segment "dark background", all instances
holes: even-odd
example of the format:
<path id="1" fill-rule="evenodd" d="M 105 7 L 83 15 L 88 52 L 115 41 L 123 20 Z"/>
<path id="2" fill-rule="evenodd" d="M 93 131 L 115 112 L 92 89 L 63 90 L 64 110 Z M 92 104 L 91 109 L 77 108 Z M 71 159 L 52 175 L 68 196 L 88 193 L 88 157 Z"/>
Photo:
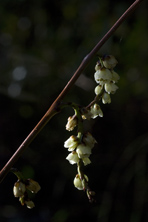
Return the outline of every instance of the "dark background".
<path id="1" fill-rule="evenodd" d="M 70 165 L 66 159 L 68 152 L 63 146 L 64 142 L 72 133 L 76 135 L 76 131 L 69 132 L 64 129 L 68 116 L 73 115 L 73 111 L 69 108 L 64 110 L 58 115 L 53 118 L 26 150 L 15 166 L 22 171 L 26 178 L 32 178 L 38 181 L 42 188 L 37 195 L 32 197 L 36 207 L 31 210 L 21 206 L 17 198 L 14 198 L 12 190 L 17 178 L 10 173 L 0 185 L 0 221 L 23 222 L 51 222 L 97 221 L 102 222 L 144 222 L 148 220 L 148 166 L 147 162 L 148 132 L 148 45 L 148 24 L 147 1 L 144 1 L 136 11 L 122 25 L 100 50 L 98 55 L 113 54 L 119 62 L 115 70 L 120 75 L 119 88 L 116 94 L 112 96 L 112 103 L 108 105 L 100 104 L 105 116 L 85 123 L 86 130 L 90 131 L 98 142 L 94 149 L 91 158 L 92 164 L 85 167 L 85 171 L 89 178 L 91 188 L 96 191 L 96 204 L 90 204 L 84 192 L 76 189 L 73 185 L 73 179 L 76 173 L 76 165 Z M 17 148 L 41 118 L 69 80 L 82 60 L 133 1 L 99 0 L 84 1 L 72 0 L 12 0 L 0 1 L 0 115 L 0 167 L 2 168 Z M 91 62 L 80 78 L 65 99 L 65 101 L 72 101 L 85 106 L 89 104 L 94 97 L 94 89 L 96 84 L 93 78 L 94 74 L 94 68 L 97 58 L 96 56 Z"/>

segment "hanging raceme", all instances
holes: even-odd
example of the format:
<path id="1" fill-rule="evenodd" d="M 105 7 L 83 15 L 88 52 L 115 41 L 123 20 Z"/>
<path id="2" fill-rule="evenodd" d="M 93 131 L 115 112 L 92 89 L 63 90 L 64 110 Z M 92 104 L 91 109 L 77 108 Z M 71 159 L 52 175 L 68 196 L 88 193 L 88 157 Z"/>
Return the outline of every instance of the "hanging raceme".
<path id="1" fill-rule="evenodd" d="M 103 113 L 99 103 L 101 99 L 103 104 L 111 103 L 111 98 L 110 94 L 114 94 L 118 88 L 116 84 L 120 77 L 113 69 L 116 65 L 118 63 L 114 56 L 110 55 L 106 55 L 99 59 L 96 64 L 94 78 L 98 85 L 94 89 L 96 95 L 93 101 L 86 107 L 81 107 L 75 104 L 71 103 L 71 105 L 75 112 L 75 115 L 68 118 L 68 121 L 66 125 L 66 130 L 71 131 L 77 126 L 78 128 L 78 135 L 72 135 L 64 142 L 64 146 L 70 152 L 66 158 L 70 164 L 77 164 L 77 173 L 74 179 L 74 185 L 77 189 L 86 191 L 88 197 L 91 203 L 94 201 L 95 192 L 90 189 L 88 185 L 88 176 L 84 174 L 82 167 L 87 165 L 91 163 L 90 157 L 93 148 L 97 142 L 93 136 L 89 132 L 85 132 L 83 126 L 83 121 L 87 119 L 87 120 L 94 119 L 99 116 L 99 117 L 103 117 Z"/>

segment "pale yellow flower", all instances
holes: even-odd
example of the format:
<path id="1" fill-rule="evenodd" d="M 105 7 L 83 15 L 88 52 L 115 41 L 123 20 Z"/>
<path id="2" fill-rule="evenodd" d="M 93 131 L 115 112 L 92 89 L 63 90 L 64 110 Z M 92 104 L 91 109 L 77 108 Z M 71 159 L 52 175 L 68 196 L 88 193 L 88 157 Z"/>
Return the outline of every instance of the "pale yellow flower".
<path id="1" fill-rule="evenodd" d="M 79 144 L 76 150 L 77 153 L 79 158 L 88 157 L 91 153 L 91 147 L 86 145 L 82 143 L 80 144 Z"/>
<path id="2" fill-rule="evenodd" d="M 79 162 L 80 160 L 77 153 L 74 151 L 73 152 L 69 154 L 66 158 L 69 162 L 69 163 L 73 165 L 74 164 Z"/>
<path id="3" fill-rule="evenodd" d="M 112 93 L 112 94 L 115 93 L 118 88 L 118 86 L 111 82 L 107 83 L 105 83 L 105 87 L 104 87 L 106 92 L 109 94 Z"/>
<path id="4" fill-rule="evenodd" d="M 103 104 L 110 103 L 111 103 L 111 98 L 109 94 L 108 93 L 104 93 L 102 97 L 102 100 Z"/>
<path id="5" fill-rule="evenodd" d="M 64 147 L 69 149 L 68 150 L 68 151 L 72 151 L 77 147 L 78 143 L 78 138 L 76 136 L 72 135 L 73 136 L 69 136 L 71 137 L 64 142 Z"/>
<path id="6" fill-rule="evenodd" d="M 110 70 L 105 68 L 103 68 L 95 72 L 94 77 L 96 82 L 99 83 L 99 81 L 104 80 L 111 80 L 112 76 L 112 74 Z"/>

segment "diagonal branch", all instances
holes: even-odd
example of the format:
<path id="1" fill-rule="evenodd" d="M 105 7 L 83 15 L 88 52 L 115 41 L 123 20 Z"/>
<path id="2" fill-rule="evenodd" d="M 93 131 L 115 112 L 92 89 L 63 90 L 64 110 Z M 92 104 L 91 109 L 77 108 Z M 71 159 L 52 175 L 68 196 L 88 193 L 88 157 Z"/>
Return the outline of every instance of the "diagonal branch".
<path id="1" fill-rule="evenodd" d="M 64 88 L 57 98 L 50 107 L 42 118 L 30 133 L 9 160 L 0 172 L 0 183 L 3 180 L 10 170 L 11 168 L 16 162 L 22 154 L 23 152 L 34 139 L 54 115 L 60 112 L 60 105 L 62 100 L 72 87 L 80 75 L 87 66 L 91 60 L 96 54 L 98 51 L 104 44 L 113 34 L 117 29 L 126 19 L 139 5 L 143 0 L 136 0 L 122 15 L 117 21 L 111 28 L 96 45 L 92 50 L 82 61 L 80 65 L 70 80 Z"/>

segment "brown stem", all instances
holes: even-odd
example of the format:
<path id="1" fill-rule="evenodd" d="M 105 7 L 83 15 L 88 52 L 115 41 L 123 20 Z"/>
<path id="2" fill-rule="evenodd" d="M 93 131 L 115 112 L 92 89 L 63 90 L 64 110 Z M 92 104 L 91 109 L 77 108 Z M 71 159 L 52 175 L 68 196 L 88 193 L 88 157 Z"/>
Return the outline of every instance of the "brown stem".
<path id="1" fill-rule="evenodd" d="M 0 172 L 0 182 L 1 182 L 10 170 L 11 168 L 16 162 L 26 148 L 34 139 L 43 128 L 54 115 L 60 111 L 59 108 L 62 100 L 69 91 L 74 84 L 75 82 L 83 71 L 94 56 L 103 45 L 110 37 L 116 30 L 125 20 L 138 6 L 143 0 L 136 0 L 123 14 L 111 28 L 103 37 L 92 50 L 83 60 L 78 68 L 70 80 L 62 91 L 42 118 L 30 133 L 23 142 L 13 155 L 6 164 Z"/>

